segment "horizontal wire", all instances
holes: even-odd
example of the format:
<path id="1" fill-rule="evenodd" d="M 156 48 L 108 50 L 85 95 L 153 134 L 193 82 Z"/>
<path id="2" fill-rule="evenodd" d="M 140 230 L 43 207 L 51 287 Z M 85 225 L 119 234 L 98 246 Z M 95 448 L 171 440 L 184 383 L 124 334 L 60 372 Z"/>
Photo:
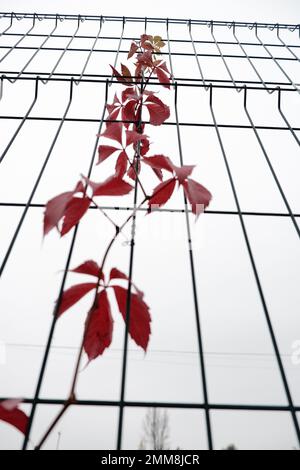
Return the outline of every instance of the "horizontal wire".
<path id="1" fill-rule="evenodd" d="M 170 43 L 191 43 L 190 39 L 173 39 L 169 38 Z M 119 40 L 119 37 L 115 36 L 99 36 L 99 40 Z M 240 42 L 241 45 L 250 46 L 257 46 L 261 49 L 261 44 L 254 42 Z M 271 47 L 286 48 L 285 45 L 277 43 L 265 43 L 266 46 Z M 195 38 L 194 43 L 201 44 L 214 44 L 214 41 L 208 40 L 196 40 Z M 47 37 L 47 34 L 37 33 L 29 33 L 26 37 Z M 75 35 L 77 39 L 93 39 L 96 37 L 92 35 L 79 35 Z M 54 34 L 50 37 L 57 38 L 63 38 L 67 39 L 72 37 L 71 35 L 59 34 Z M 236 42 L 232 41 L 218 41 L 219 44 L 224 45 L 231 45 L 236 46 Z M 3 36 L 23 36 L 23 33 L 2 33 Z M 133 41 L 137 41 L 141 38 L 137 37 L 124 37 L 124 40 Z M 300 45 L 294 44 L 287 44 L 286 46 L 292 48 L 300 48 Z M 163 42 L 167 39 L 162 38 Z"/>
<path id="2" fill-rule="evenodd" d="M 290 131 L 291 129 L 294 131 L 300 131 L 300 127 L 291 127 L 291 128 L 283 126 L 256 126 L 257 129 L 262 130 L 275 130 Z M 214 127 L 214 125 L 210 123 L 181 122 L 180 121 L 180 126 L 193 127 Z M 95 118 L 75 118 L 70 117 L 65 119 L 66 122 L 83 122 L 96 123 L 99 121 Z M 221 124 L 218 126 L 222 128 L 237 129 L 252 129 L 251 125 L 229 124 Z M 61 119 L 57 117 L 35 116 L 29 116 L 25 119 L 29 121 L 31 120 L 52 121 L 58 121 Z M 23 116 L 0 115 L 0 119 L 9 120 L 20 120 L 24 118 Z M 123 121 L 106 119 L 105 118 L 104 122 L 112 122 L 133 123 L 133 121 L 121 120 Z M 164 126 L 176 126 L 176 122 L 169 121 L 161 124 Z M 149 121 L 142 121 L 146 124 L 149 124 Z"/>
<path id="3" fill-rule="evenodd" d="M 184 409 L 204 409 L 206 405 L 199 403 L 172 402 L 150 401 L 133 401 L 125 400 L 123 403 L 124 407 L 143 408 L 161 408 Z M 289 412 L 290 410 L 289 406 L 279 405 L 263 405 L 241 404 L 234 404 L 208 403 L 208 408 L 212 410 L 245 411 L 274 411 Z M 121 403 L 116 400 L 91 400 L 78 399 L 71 405 L 76 406 L 96 406 L 119 407 Z M 37 405 L 65 405 L 65 399 L 49 398 L 40 398 L 36 400 Z M 23 404 L 29 404 L 33 403 L 33 398 L 23 398 Z M 294 408 L 296 412 L 300 412 L 300 406 L 295 406 Z M 0 397 L 0 401 L 7 400 L 7 397 Z"/>
<path id="4" fill-rule="evenodd" d="M 291 61 L 298 62 L 298 59 L 294 57 L 281 57 L 259 56 L 254 56 L 248 55 L 249 59 L 276 60 Z M 172 56 L 187 57 L 194 57 L 194 53 L 180 52 L 172 52 Z M 39 51 L 64 51 L 66 48 L 49 47 L 41 47 Z M 197 53 L 197 57 L 205 57 L 220 58 L 220 54 L 204 53 Z M 228 54 L 223 54 L 223 58 L 229 58 L 248 59 L 244 55 Z M 30 46 L 16 46 L 13 50 L 36 50 L 38 47 Z M 88 48 L 68 48 L 67 51 L 70 52 L 88 52 L 91 50 Z M 93 52 L 106 53 L 114 53 L 117 51 L 114 49 L 94 49 Z M 0 46 L 0 49 L 10 49 L 12 46 Z M 129 50 L 120 50 L 120 53 L 128 54 Z M 161 52 L 160 55 L 163 56 L 168 56 L 168 52 Z"/>
<path id="5" fill-rule="evenodd" d="M 241 211 L 241 214 L 247 216 L 274 217 L 290 217 L 290 213 L 267 212 L 245 211 Z M 126 211 L 133 211 L 133 207 L 119 206 L 90 206 L 88 210 L 98 210 L 99 208 L 103 210 Z M 235 211 L 217 210 L 205 210 L 203 214 L 214 215 L 239 215 L 239 212 Z M 153 212 L 184 213 L 186 209 L 166 208 L 158 208 L 156 209 L 151 211 Z M 0 207 L 23 207 L 27 205 L 25 203 L 7 202 L 0 202 Z M 37 203 L 32 203 L 27 206 L 30 208 L 44 208 L 47 204 Z M 142 212 L 147 212 L 148 208 L 141 207 L 136 209 L 137 211 Z M 295 213 L 294 216 L 298 218 L 300 217 L 300 212 L 299 214 Z M 192 214 L 192 210 L 188 208 L 188 212 Z"/>
<path id="6" fill-rule="evenodd" d="M 173 78 L 178 82 L 177 86 L 180 87 L 181 86 L 180 82 L 185 81 L 183 82 L 199 83 L 199 78 L 175 77 Z M 36 79 L 44 75 L 48 75 L 50 72 L 30 72 L 24 71 L 21 75 L 30 75 L 32 79 Z M 61 77 L 70 77 L 70 79 L 80 75 L 80 73 L 63 73 L 55 72 L 52 76 Z M 264 81 L 265 84 L 278 87 L 291 86 L 289 82 L 278 82 Z M 84 74 L 83 77 L 90 78 L 101 78 L 110 79 L 110 75 L 104 74 Z M 223 83 L 232 83 L 232 81 L 227 79 L 220 79 L 206 78 L 205 80 L 208 82 Z M 261 84 L 261 81 L 247 80 L 235 80 L 236 83 L 247 84 Z M 13 75 L 19 73 L 15 71 L 1 71 L 1 78 L 5 79 L 7 74 Z M 149 81 L 149 85 L 159 84 L 156 78 L 152 77 Z M 112 80 L 114 84 L 120 85 L 120 83 L 116 80 Z M 86 79 L 87 83 L 95 81 L 93 80 L 87 80 Z M 101 81 L 101 83 L 106 83 L 106 81 Z M 295 91 L 292 87 L 290 91 Z M 300 83 L 295 84 L 300 86 Z M 283 88 L 280 89 L 283 91 Z"/>
<path id="7" fill-rule="evenodd" d="M 208 86 L 203 84 L 200 80 L 196 80 L 192 83 L 178 83 L 178 87 L 186 87 L 205 88 Z M 80 74 L 74 74 L 69 78 L 62 78 L 68 74 L 62 74 L 62 77 L 52 76 L 47 81 L 68 82 L 75 78 L 73 77 Z M 269 90 L 278 91 L 278 85 L 272 87 L 247 86 L 247 90 L 257 90 L 262 91 Z M 229 80 L 226 85 L 212 83 L 210 84 L 213 88 L 220 89 L 237 89 L 234 85 L 233 86 Z M 103 79 L 87 79 L 83 77 L 81 83 L 85 82 L 88 83 L 101 83 L 105 84 L 107 80 Z M 37 79 L 36 75 L 34 76 L 21 76 L 17 78 L 17 80 L 26 81 L 35 80 Z M 164 84 L 157 81 L 149 81 L 149 85 L 161 87 Z M 10 81 L 12 77 L 7 76 L 3 71 L 0 76 L 1 80 L 6 80 Z M 291 88 L 281 88 L 281 91 L 296 92 L 295 88 L 289 87 Z M 127 85 L 135 84 L 135 81 L 126 81 Z M 112 84 L 121 84 L 116 80 L 111 80 Z M 38 75 L 48 75 L 45 73 L 41 73 Z M 244 82 L 238 81 L 242 84 Z M 189 81 L 184 79 L 183 79 L 185 81 Z M 16 72 L 12 72 L 15 74 Z"/>

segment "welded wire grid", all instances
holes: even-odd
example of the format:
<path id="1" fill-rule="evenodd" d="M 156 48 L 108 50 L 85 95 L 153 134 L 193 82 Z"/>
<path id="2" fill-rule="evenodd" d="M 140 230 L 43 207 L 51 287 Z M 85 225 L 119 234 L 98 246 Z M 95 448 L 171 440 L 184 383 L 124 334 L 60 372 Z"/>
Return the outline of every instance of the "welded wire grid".
<path id="1" fill-rule="evenodd" d="M 22 446 L 26 448 L 36 441 L 65 400 L 76 349 L 82 330 L 84 306 L 57 325 L 55 315 L 50 321 L 49 307 L 70 283 L 68 269 L 86 256 L 86 241 L 94 234 L 93 256 L 99 255 L 94 207 L 89 210 L 90 221 L 82 221 L 66 239 L 49 238 L 40 250 L 40 229 L 44 204 L 51 197 L 73 187 L 80 172 L 92 176 L 101 130 L 106 120 L 106 104 L 122 86 L 111 77 L 108 65 L 125 62 L 131 41 L 143 33 L 160 34 L 166 43 L 163 55 L 172 74 L 172 91 L 164 95 L 172 110 L 171 118 L 153 135 L 158 149 L 178 156 L 178 164 L 199 163 L 198 179 L 212 191 L 215 201 L 196 225 L 182 195 L 152 216 L 153 224 L 162 224 L 162 218 L 171 217 L 176 231 L 183 227 L 183 237 L 176 241 L 176 252 L 168 253 L 168 243 L 140 240 L 135 220 L 116 257 L 117 262 L 121 259 L 130 278 L 136 278 L 146 292 L 152 286 L 157 309 L 163 308 L 167 328 L 166 337 L 155 343 L 160 327 L 159 311 L 152 330 L 153 349 L 149 361 L 167 359 L 166 366 L 174 369 L 181 392 L 176 395 L 174 377 L 165 386 L 164 400 L 159 399 L 154 368 L 147 370 L 147 360 L 129 347 L 128 327 L 123 338 L 117 333 L 115 348 L 104 369 L 93 369 L 79 394 L 75 408 L 82 408 L 92 422 L 88 409 L 102 409 L 95 422 L 113 422 L 117 449 L 130 448 L 127 438 L 134 424 L 126 428 L 126 414 L 136 410 L 152 407 L 194 411 L 195 421 L 184 414 L 181 421 L 200 442 L 193 447 L 213 449 L 225 444 L 218 436 L 218 427 L 232 428 L 227 444 L 246 429 L 254 435 L 262 424 L 260 416 L 266 419 L 264 435 L 272 435 L 275 426 L 290 436 L 290 446 L 300 446 L 299 411 L 299 369 L 291 365 L 289 353 L 293 340 L 299 339 L 299 293 L 299 181 L 299 120 L 298 116 L 300 25 L 292 25 L 154 18 L 137 18 L 20 13 L 0 13 L 1 74 L 0 79 L 1 137 L 0 159 L 1 203 L 1 267 L 2 285 L 1 304 L 3 340 L 7 350 L 15 349 L 3 369 L 2 398 L 24 394 L 31 424 Z M 138 194 L 118 201 L 103 200 L 103 209 L 120 220 L 137 204 Z M 180 270 L 181 289 L 174 293 L 176 263 Z M 151 273 L 151 252 L 162 249 Z M 261 370 L 261 360 L 272 361 L 272 372 Z M 59 350 L 72 354 L 57 367 Z M 199 376 L 194 395 L 186 380 Z M 241 398 L 236 400 L 234 389 L 226 388 L 235 379 Z M 130 365 L 138 356 L 141 363 L 130 373 Z M 162 369 L 157 380 L 161 384 L 168 369 Z M 191 371 L 184 357 L 195 358 Z M 196 337 L 183 340 L 185 329 Z M 137 218 L 142 226 L 145 222 L 140 210 Z M 255 391 L 252 402 L 248 399 L 252 385 Z M 101 368 L 106 356 L 95 361 Z M 250 359 L 254 361 L 254 371 L 248 368 Z M 148 383 L 146 376 L 151 369 L 153 376 Z M 133 392 L 144 379 L 138 395 Z M 227 364 L 227 358 L 243 362 Z M 158 82 L 153 77 L 150 84 L 156 87 Z M 235 412 L 247 413 L 247 418 L 242 417 Z M 63 273 L 48 277 L 63 268 Z M 112 382 L 101 390 L 104 381 Z M 218 358 L 222 365 L 211 363 Z"/>

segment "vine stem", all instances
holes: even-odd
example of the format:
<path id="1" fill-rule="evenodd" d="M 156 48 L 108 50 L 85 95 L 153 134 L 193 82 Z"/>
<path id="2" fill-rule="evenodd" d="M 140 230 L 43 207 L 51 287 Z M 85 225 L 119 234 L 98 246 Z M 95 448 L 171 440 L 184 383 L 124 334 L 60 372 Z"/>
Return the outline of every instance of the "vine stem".
<path id="1" fill-rule="evenodd" d="M 60 420 L 67 410 L 72 404 L 76 403 L 76 397 L 75 393 L 79 372 L 81 360 L 84 348 L 85 334 L 88 328 L 89 320 L 86 325 L 78 355 L 75 367 L 74 375 L 72 381 L 71 391 L 67 400 L 58 414 L 49 427 L 46 431 L 39 443 L 35 448 L 35 450 L 40 450 L 42 446 L 56 425 Z M 130 220 L 135 216 L 137 212 L 149 198 L 147 195 L 143 200 L 133 211 L 130 215 L 120 227 L 116 226 L 116 233 L 109 243 L 107 247 L 103 257 L 99 274 L 96 292 L 94 300 L 90 312 L 95 304 L 98 289 L 100 285 L 101 275 L 103 272 L 105 263 L 111 249 L 119 235 L 125 227 Z"/>

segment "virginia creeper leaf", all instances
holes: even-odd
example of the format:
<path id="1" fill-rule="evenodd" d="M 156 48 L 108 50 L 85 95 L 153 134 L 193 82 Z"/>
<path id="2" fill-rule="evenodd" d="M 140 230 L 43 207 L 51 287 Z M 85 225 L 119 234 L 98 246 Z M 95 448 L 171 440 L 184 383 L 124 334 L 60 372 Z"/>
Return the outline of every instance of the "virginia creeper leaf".
<path id="1" fill-rule="evenodd" d="M 151 331 L 150 322 L 151 324 L 151 319 L 148 305 L 142 300 L 141 296 L 140 296 L 131 292 L 130 301 L 129 333 L 129 334 L 138 346 L 141 346 L 146 352 L 148 344 Z M 123 288 L 119 286 L 113 286 L 119 310 L 125 322 L 126 321 L 127 309 L 127 300 L 128 290 Z"/>
<path id="2" fill-rule="evenodd" d="M 47 202 L 44 214 L 44 236 L 51 230 L 55 227 L 57 227 L 60 220 L 63 216 L 65 211 L 68 204 L 71 200 L 73 196 L 73 191 L 69 191 L 61 194 L 53 198 Z"/>
<path id="3" fill-rule="evenodd" d="M 128 147 L 130 145 L 147 138 L 147 136 L 133 130 L 127 130 L 125 131 L 126 135 L 126 147 Z"/>
<path id="4" fill-rule="evenodd" d="M 174 168 L 175 173 L 180 184 L 182 184 L 192 172 L 195 167 L 195 165 L 185 165 L 181 167 L 176 167 L 178 166 L 173 165 L 173 170 Z"/>
<path id="5" fill-rule="evenodd" d="M 144 104 L 146 105 L 149 113 L 149 118 L 150 124 L 157 126 L 160 125 L 168 119 L 170 115 L 170 111 L 169 107 L 162 102 L 158 103 L 151 102 L 151 103 L 148 102 L 149 98 L 148 97 Z"/>
<path id="6" fill-rule="evenodd" d="M 168 75 L 159 67 L 156 67 L 155 70 L 155 72 L 159 81 L 162 85 L 164 87 L 170 89 L 170 79 Z"/>
<path id="7" fill-rule="evenodd" d="M 130 100 L 132 101 L 128 101 L 124 107 L 122 107 L 122 120 L 127 121 L 136 121 L 137 119 L 135 109 L 136 105 L 136 101 Z M 125 128 L 126 127 L 129 127 L 130 123 L 124 123 Z"/>
<path id="8" fill-rule="evenodd" d="M 71 272 L 85 274 L 94 276 L 98 278 L 100 272 L 100 268 L 96 262 L 92 260 L 87 260 L 89 261 L 86 261 L 77 267 L 71 270 Z"/>
<path id="9" fill-rule="evenodd" d="M 27 429 L 28 423 L 28 418 L 26 414 L 18 408 L 19 403 L 23 400 L 12 399 L 8 399 L 10 400 L 5 400 L 0 402 L 0 420 L 1 420 L 13 426 L 25 435 Z"/>
<path id="10" fill-rule="evenodd" d="M 151 206 L 157 206 L 159 207 L 163 205 L 169 200 L 173 193 L 175 186 L 176 182 L 176 178 L 171 178 L 161 183 L 155 188 L 151 197 L 149 200 L 149 208 L 151 211 Z"/>
<path id="11" fill-rule="evenodd" d="M 123 77 L 127 78 L 127 80 L 128 78 L 130 82 L 132 79 L 130 71 L 126 65 L 122 64 L 121 63 L 121 68 Z"/>
<path id="12" fill-rule="evenodd" d="M 87 180 L 93 191 L 94 196 L 110 196 L 112 195 L 119 196 L 128 194 L 133 188 L 131 185 L 118 176 L 113 175 L 105 180 L 104 182 L 99 183 L 95 183 L 89 180 Z"/>
<path id="13" fill-rule="evenodd" d="M 84 344 L 84 349 L 90 361 L 102 354 L 106 348 L 110 346 L 112 340 L 113 326 L 113 321 L 109 301 L 107 295 L 106 290 L 102 290 L 97 297 L 96 303 L 88 314 L 85 327 Z"/>
<path id="14" fill-rule="evenodd" d="M 192 212 L 198 217 L 209 204 L 212 198 L 211 193 L 203 186 L 197 182 L 192 179 L 188 179 L 187 181 L 183 182 L 183 185 L 186 196 L 192 207 Z"/>
<path id="15" fill-rule="evenodd" d="M 126 152 L 124 149 L 119 155 L 117 160 L 115 170 L 116 168 L 116 176 L 120 177 L 118 178 L 123 178 L 127 170 L 128 162 L 128 157 Z"/>
<path id="16" fill-rule="evenodd" d="M 63 292 L 59 307 L 57 313 L 58 317 L 80 300 L 84 296 L 89 292 L 97 287 L 97 283 L 83 283 L 72 286 Z"/>
<path id="17" fill-rule="evenodd" d="M 167 171 L 173 173 L 174 169 L 171 162 L 169 158 L 164 156 L 165 155 L 156 155 L 149 157 L 145 157 L 143 158 L 143 162 L 155 169 L 162 170 L 162 169 Z"/>
<path id="18" fill-rule="evenodd" d="M 99 164 L 105 160 L 116 151 L 120 150 L 119 149 L 115 147 L 104 145 L 100 145 L 98 148 L 98 152 L 99 158 L 97 164 Z"/>
<path id="19" fill-rule="evenodd" d="M 131 45 L 127 58 L 129 59 L 130 58 L 136 53 L 138 49 L 138 45 L 134 42 L 132 42 Z"/>
<path id="20" fill-rule="evenodd" d="M 80 220 L 86 212 L 90 205 L 90 201 L 88 197 L 81 198 L 73 197 L 67 206 L 64 215 L 63 223 L 61 231 L 61 236 L 63 236 L 71 230 Z"/>
<path id="21" fill-rule="evenodd" d="M 101 135 L 102 136 L 118 142 L 122 145 L 122 131 L 123 125 L 121 122 L 117 122 L 115 123 L 107 123 L 107 126 L 105 130 Z"/>
<path id="22" fill-rule="evenodd" d="M 123 103 L 128 99 L 137 101 L 139 98 L 136 91 L 134 87 L 128 87 L 124 90 L 123 90 L 121 95 L 122 97 L 122 101 Z"/>
<path id="23" fill-rule="evenodd" d="M 123 85 L 124 83 L 125 85 L 128 80 L 128 79 L 123 77 L 114 67 L 110 65 L 111 68 L 113 72 L 113 76 L 115 76 L 119 82 L 123 83 Z"/>
<path id="24" fill-rule="evenodd" d="M 128 280 L 128 276 L 116 268 L 112 268 L 110 272 L 109 280 L 118 279 L 123 279 Z"/>

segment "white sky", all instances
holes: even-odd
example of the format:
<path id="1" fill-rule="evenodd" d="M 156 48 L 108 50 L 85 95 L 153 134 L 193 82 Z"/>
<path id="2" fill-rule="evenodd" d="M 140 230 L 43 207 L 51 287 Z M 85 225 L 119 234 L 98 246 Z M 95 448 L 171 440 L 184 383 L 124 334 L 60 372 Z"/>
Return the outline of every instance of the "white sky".
<path id="1" fill-rule="evenodd" d="M 216 403 L 245 403 L 286 404 L 243 238 L 237 218 L 225 216 L 204 216 L 193 228 L 195 247 L 195 261 L 207 363 L 210 401 Z M 144 290 L 153 315 L 153 331 L 149 352 L 146 357 L 131 345 L 126 396 L 128 400 L 148 400 L 196 402 L 202 401 L 192 298 L 184 221 L 182 216 L 154 214 L 151 219 L 140 216 L 134 270 L 135 281 Z M 1 381 L 0 396 L 32 396 L 51 317 L 52 306 L 57 293 L 70 235 L 61 241 L 53 233 L 41 244 L 41 210 L 31 210 L 6 269 L 0 289 L 0 340 L 6 344 L 7 361 L 0 366 Z M 290 358 L 293 342 L 300 339 L 299 305 L 300 257 L 299 241 L 289 220 L 247 218 L 247 224 L 268 304 L 284 360 L 295 403 L 300 406 L 300 366 L 292 365 Z M 128 2 L 62 1 L 1 1 L 0 10 L 139 16 L 181 17 L 198 19 L 235 20 L 298 23 L 299 1 L 241 1 Z M 244 210 L 286 211 L 267 169 L 253 132 L 227 130 L 222 133 Z M 213 412 L 212 419 L 216 449 L 234 443 L 240 448 L 294 448 L 296 441 L 289 415 L 276 413 Z M 0 200 L 9 202 L 25 201 L 58 124 L 31 121 L 30 126 L 21 132 L 0 169 Z M 84 172 L 91 156 L 97 124 L 66 123 L 34 201 L 42 202 L 73 186 L 79 173 Z M 215 197 L 211 209 L 236 210 L 214 131 L 210 128 L 182 128 L 182 137 L 185 163 L 199 163 L 194 176 L 209 188 Z M 65 417 L 47 443 L 47 448 L 55 448 L 58 430 L 62 432 L 61 448 L 114 448 L 118 415 L 114 408 L 73 407 Z M 88 299 L 67 313 L 58 326 L 42 393 L 43 397 L 66 397 L 85 313 L 89 303 Z M 115 331 L 112 349 L 81 373 L 78 397 L 94 399 L 119 399 L 121 349 L 123 338 L 122 322 L 115 312 Z M 261 135 L 294 211 L 300 213 L 299 175 L 300 167 L 300 150 L 288 132 L 261 131 Z M 170 410 L 171 444 L 183 448 L 206 448 L 203 413 L 198 411 Z M 99 244 L 103 245 L 111 234 L 106 222 L 90 213 L 80 228 L 72 265 L 99 254 Z M 206 92 L 183 88 L 179 100 L 180 117 L 183 121 L 211 122 Z M 98 118 L 103 102 L 102 89 L 95 85 L 82 85 L 74 90 L 74 100 L 69 115 Z M 62 116 L 66 103 L 66 84 L 50 84 L 41 89 L 33 115 Z M 247 123 L 240 96 L 234 90 L 215 93 L 215 108 L 219 123 Z M 32 100 L 32 83 L 6 84 L 0 114 L 18 115 L 25 112 Z M 257 124 L 284 125 L 276 109 L 276 97 L 261 93 L 249 96 L 249 106 Z M 145 409 L 126 410 L 124 448 L 136 448 L 139 442 Z M 154 149 L 178 158 L 175 128 L 148 129 L 155 143 Z M 21 212 L 17 209 L 1 208 L 0 257 L 4 254 Z M 36 441 L 58 408 L 39 406 L 32 437 Z M 22 439 L 16 431 L 0 422 L 0 448 L 16 448 Z M 175 76 L 198 78 L 195 61 L 174 58 Z M 296 95 L 286 94 L 284 102 L 292 125 L 300 127 Z M 102 55 L 100 61 L 92 60 L 86 73 L 106 73 L 115 54 Z M 217 79 L 228 78 L 222 64 L 203 59 L 206 76 Z M 18 124 L 12 120 L 1 120 L 0 154 Z M 21 51 L 1 64 L 1 70 L 16 70 L 32 52 Z M 110 261 L 126 272 L 128 265 L 128 250 L 119 244 Z M 229 61 L 236 78 L 256 79 L 244 61 Z M 285 80 L 273 64 L 258 60 L 257 65 L 268 80 Z M 80 71 L 84 55 L 65 57 L 59 71 Z M 28 70 L 50 70 L 54 55 L 40 55 Z M 285 61 L 284 65 L 296 81 L 300 82 L 299 64 Z M 102 34 L 119 34 L 119 25 L 106 23 Z M 187 38 L 186 28 L 171 26 L 170 35 Z M 298 34 L 286 32 L 284 38 L 300 45 Z M 171 207 L 182 207 L 182 198 L 177 194 Z M 210 38 L 208 29 L 195 32 L 195 36 Z M 253 38 L 253 31 L 240 31 L 240 38 Z M 231 32 L 225 30 L 217 37 L 232 40 Z M 129 25 L 128 30 L 139 36 L 139 25 Z M 266 31 L 261 35 L 269 41 L 274 33 Z M 171 106 L 173 94 L 162 92 Z M 130 198 L 120 199 L 120 205 L 130 205 Z M 60 27 L 71 31 L 74 25 L 63 23 Z M 115 214 L 116 220 L 124 220 L 124 214 Z M 156 181 L 145 176 L 149 185 Z M 69 284 L 81 280 L 71 277 Z M 99 168 L 95 174 L 102 178 Z"/>
<path id="2" fill-rule="evenodd" d="M 254 0 L 250 2 L 235 0 L 211 0 L 208 2 L 196 2 L 192 0 L 180 1 L 174 1 L 166 0 L 162 2 L 160 1 L 142 2 L 135 0 L 126 3 L 126 11 L 120 13 L 124 4 L 122 1 L 104 2 L 89 0 L 82 1 L 80 0 L 46 0 L 42 2 L 35 0 L 1 0 L 0 4 L 3 11 L 24 11 L 69 13 L 96 14 L 123 16 L 124 12 L 128 16 L 178 17 L 199 19 L 234 20 L 260 21 L 273 22 L 297 22 L 297 14 L 299 15 L 300 6 L 298 0 Z"/>

